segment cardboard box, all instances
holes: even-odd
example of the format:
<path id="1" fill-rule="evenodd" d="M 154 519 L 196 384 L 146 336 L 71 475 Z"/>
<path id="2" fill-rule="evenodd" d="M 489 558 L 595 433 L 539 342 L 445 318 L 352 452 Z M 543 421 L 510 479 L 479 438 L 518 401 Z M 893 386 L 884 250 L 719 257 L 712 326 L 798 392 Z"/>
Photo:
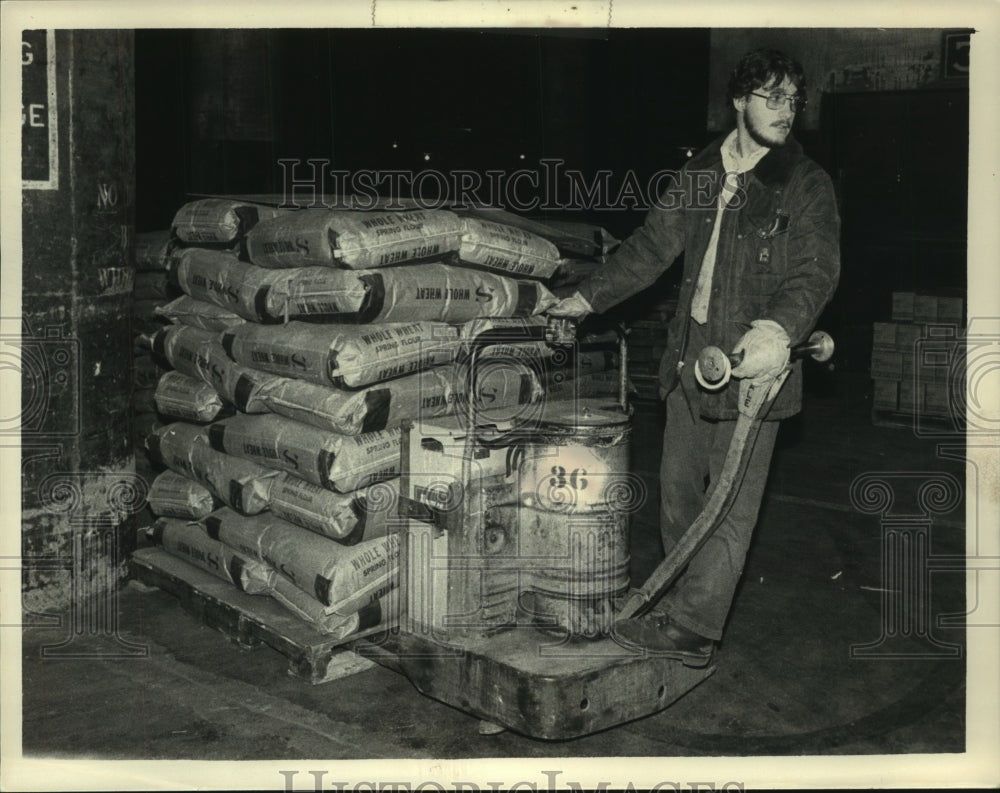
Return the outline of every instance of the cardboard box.
<path id="1" fill-rule="evenodd" d="M 952 390 L 948 383 L 935 382 L 924 384 L 924 412 L 929 415 L 946 417 L 952 415 L 953 411 L 961 409 L 962 404 L 961 400 L 953 400 Z"/>
<path id="2" fill-rule="evenodd" d="M 939 296 L 937 299 L 937 320 L 939 323 L 954 324 L 959 326 L 963 325 L 964 313 L 964 300 L 959 297 L 949 297 Z"/>
<path id="3" fill-rule="evenodd" d="M 897 328 L 901 327 L 895 323 L 879 322 L 873 323 L 873 348 L 878 349 L 886 349 L 891 350 L 896 348 L 897 342 Z"/>
<path id="4" fill-rule="evenodd" d="M 899 410 L 902 412 L 923 412 L 924 401 L 922 384 L 915 383 L 913 379 L 905 379 L 899 382 Z"/>
<path id="5" fill-rule="evenodd" d="M 932 323 L 937 321 L 937 297 L 932 295 L 915 295 L 913 301 L 913 315 L 912 320 L 916 323 Z"/>
<path id="6" fill-rule="evenodd" d="M 919 351 L 918 369 L 922 383 L 938 383 L 947 382 L 955 376 L 962 376 L 962 371 L 953 371 L 953 365 L 956 361 L 952 361 L 953 345 L 947 342 L 925 340 L 920 346 Z"/>
<path id="7" fill-rule="evenodd" d="M 896 349 L 905 353 L 913 353 L 917 342 L 926 335 L 926 327 L 922 324 L 899 324 L 896 328 L 895 339 L 896 337 Z"/>
<path id="8" fill-rule="evenodd" d="M 903 365 L 903 354 L 895 351 L 879 350 L 873 350 L 872 354 L 870 371 L 871 375 L 874 379 L 879 379 L 898 380 L 902 377 Z"/>
<path id="9" fill-rule="evenodd" d="M 899 384 L 896 380 L 878 379 L 873 380 L 873 405 L 876 409 L 887 410 L 897 410 L 899 402 Z"/>
<path id="10" fill-rule="evenodd" d="M 914 312 L 914 298 L 915 296 L 913 292 L 894 292 L 892 295 L 892 320 L 897 321 L 908 322 L 913 320 Z"/>
<path id="11" fill-rule="evenodd" d="M 903 352 L 899 353 L 901 357 L 901 379 L 912 379 L 917 371 L 916 354 L 912 352 Z"/>

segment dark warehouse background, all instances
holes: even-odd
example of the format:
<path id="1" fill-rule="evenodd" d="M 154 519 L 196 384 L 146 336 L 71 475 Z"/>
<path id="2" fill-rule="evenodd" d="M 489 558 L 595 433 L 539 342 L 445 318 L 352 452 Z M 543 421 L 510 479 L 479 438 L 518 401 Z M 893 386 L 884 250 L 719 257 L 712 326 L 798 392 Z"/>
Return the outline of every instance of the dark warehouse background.
<path id="1" fill-rule="evenodd" d="M 842 756 L 852 774 L 883 755 L 901 772 L 920 779 L 919 753 L 948 770 L 978 753 L 979 656 L 989 599 L 971 591 L 989 568 L 986 491 L 993 466 L 995 417 L 971 373 L 995 375 L 998 347 L 989 335 L 980 359 L 962 343 L 978 295 L 967 290 L 993 259 L 968 248 L 970 154 L 969 40 L 977 69 L 993 55 L 991 31 L 950 28 L 376 28 L 372 28 L 103 28 L 25 24 L 24 34 L 53 68 L 22 69 L 22 113 L 51 101 L 50 129 L 34 125 L 53 186 L 21 188 L 22 243 L 20 264 L 24 314 L 19 342 L 43 364 L 35 378 L 24 354 L 20 435 L 22 604 L 28 626 L 22 633 L 22 752 L 70 757 L 214 760 L 445 758 L 656 758 L 665 775 L 682 772 L 666 758 Z M 841 281 L 817 325 L 837 341 L 831 362 L 805 361 L 803 412 L 783 422 L 755 535 L 714 678 L 665 711 L 563 744 L 538 742 L 517 733 L 477 734 L 478 718 L 433 699 L 387 664 L 308 685 L 287 649 L 243 643 L 244 616 L 230 632 L 213 623 L 222 612 L 142 579 L 133 552 L 154 516 L 142 501 L 160 466 L 145 452 L 149 431 L 161 421 L 154 395 L 162 372 L 147 338 L 167 321 L 154 313 L 176 289 L 164 264 L 137 266 L 138 235 L 169 230 L 179 207 L 201 196 L 242 196 L 277 201 L 288 187 L 289 162 L 306 178 L 311 160 L 336 173 L 535 173 L 544 186 L 549 162 L 593 185 L 606 176 L 605 202 L 680 167 L 734 123 L 724 89 L 729 70 L 745 50 L 776 46 L 802 61 L 808 78 L 808 102 L 792 134 L 832 178 L 841 218 Z M 628 325 L 628 375 L 632 382 L 630 470 L 643 485 L 644 504 L 630 519 L 630 583 L 641 584 L 661 557 L 658 473 L 665 421 L 656 372 L 683 267 L 679 261 L 654 285 L 607 313 Z M 645 206 L 557 200 L 549 207 L 499 207 L 537 220 L 587 223 L 622 241 L 644 221 Z M 953 335 L 916 340 L 933 322 L 914 307 L 920 297 L 926 306 L 960 306 L 932 320 Z M 871 504 L 858 484 L 874 477 L 897 488 L 884 506 Z M 974 92 L 974 168 L 983 161 L 983 91 Z M 592 258 L 561 265 L 557 293 L 601 262 Z M 282 760 L 299 787 L 323 786 L 317 772 Z M 234 6 L 224 24 L 259 24 L 251 11 Z M 971 171 L 974 195 L 982 198 L 989 167 Z M 972 202 L 974 241 L 982 240 L 984 212 Z M 142 497 L 118 499 L 123 481 Z M 945 353 L 921 368 L 922 351 Z M 62 663 L 81 647 L 96 654 Z M 59 625 L 38 621 L 59 609 Z"/>
<path id="2" fill-rule="evenodd" d="M 834 179 L 842 215 L 842 281 L 822 324 L 838 335 L 840 367 L 861 371 L 869 366 L 871 322 L 889 315 L 893 290 L 965 293 L 968 147 L 968 82 L 944 76 L 938 44 L 942 31 L 627 29 L 595 30 L 309 30 L 136 30 L 136 227 L 139 232 L 168 228 L 174 212 L 190 195 L 281 193 L 285 173 L 278 161 L 321 159 L 337 170 L 491 170 L 542 169 L 539 160 L 554 157 L 588 177 L 609 170 L 612 195 L 630 170 L 643 185 L 657 170 L 679 168 L 687 155 L 715 137 L 727 110 L 717 86 L 747 46 L 780 45 L 820 73 L 809 73 L 810 104 L 794 135 Z M 620 240 L 642 222 L 643 210 L 582 208 L 535 212 L 533 216 L 596 222 Z M 657 292 L 668 290 L 680 267 L 665 276 Z"/>

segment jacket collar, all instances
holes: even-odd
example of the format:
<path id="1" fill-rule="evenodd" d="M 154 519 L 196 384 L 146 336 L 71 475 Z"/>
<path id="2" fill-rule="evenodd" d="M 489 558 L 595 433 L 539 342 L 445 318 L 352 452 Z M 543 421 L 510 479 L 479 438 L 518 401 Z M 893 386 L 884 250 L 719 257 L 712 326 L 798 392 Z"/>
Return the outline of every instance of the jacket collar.
<path id="1" fill-rule="evenodd" d="M 773 148 L 762 158 L 750 172 L 766 186 L 773 187 L 787 182 L 796 163 L 803 154 L 802 146 L 790 135 L 784 146 Z M 690 161 L 689 167 L 693 169 L 721 168 L 721 146 L 729 134 L 728 130 L 709 144 Z"/>

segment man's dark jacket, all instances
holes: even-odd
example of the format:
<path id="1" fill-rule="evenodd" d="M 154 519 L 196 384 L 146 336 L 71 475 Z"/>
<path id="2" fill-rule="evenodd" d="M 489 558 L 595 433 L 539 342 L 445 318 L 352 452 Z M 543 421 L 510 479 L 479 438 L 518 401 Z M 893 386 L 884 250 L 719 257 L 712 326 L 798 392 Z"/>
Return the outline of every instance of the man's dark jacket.
<path id="1" fill-rule="evenodd" d="M 833 187 L 829 176 L 790 137 L 784 146 L 771 149 L 752 170 L 740 177 L 741 187 L 722 215 L 706 334 L 712 344 L 730 352 L 755 319 L 771 319 L 781 324 L 794 344 L 807 338 L 839 280 L 839 219 Z M 684 268 L 677 311 L 669 324 L 667 350 L 660 363 L 661 395 L 676 387 L 679 361 L 693 362 L 699 350 L 684 350 L 694 289 L 716 217 L 718 195 L 724 178 L 734 180 L 734 174 L 725 175 L 721 155 L 722 136 L 685 165 L 675 182 L 661 194 L 659 205 L 650 210 L 643 225 L 623 243 L 602 269 L 580 284 L 579 290 L 598 314 L 652 284 L 684 252 Z M 733 383 L 717 393 L 700 392 L 700 413 L 710 419 L 736 419 L 738 390 Z M 796 364 L 767 416 L 777 420 L 794 414 L 801 408 L 801 363 Z"/>

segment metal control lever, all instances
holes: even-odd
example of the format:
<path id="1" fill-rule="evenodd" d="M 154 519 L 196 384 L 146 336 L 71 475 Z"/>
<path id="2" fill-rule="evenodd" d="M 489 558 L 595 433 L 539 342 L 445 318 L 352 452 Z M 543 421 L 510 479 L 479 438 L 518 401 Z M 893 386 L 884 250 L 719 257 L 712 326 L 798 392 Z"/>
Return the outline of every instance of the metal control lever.
<path id="1" fill-rule="evenodd" d="M 544 334 L 545 340 L 551 347 L 570 346 L 576 342 L 578 328 L 578 322 L 571 318 L 548 316 Z M 628 354 L 626 338 L 627 332 L 623 324 L 616 324 L 615 329 L 618 337 L 619 349 L 619 404 L 625 413 L 629 413 L 628 392 Z"/>
<path id="2" fill-rule="evenodd" d="M 567 317 L 560 317 L 548 316 L 545 331 L 545 341 L 549 344 L 555 346 L 562 346 L 571 345 L 575 342 L 577 333 L 577 323 L 574 319 Z"/>
<path id="3" fill-rule="evenodd" d="M 716 390 L 724 386 L 730 379 L 732 370 L 742 362 L 745 352 L 727 354 L 717 346 L 709 346 L 703 349 L 696 362 L 695 374 L 700 384 L 711 390 Z M 824 331 L 814 331 L 806 341 L 790 347 L 790 360 L 794 360 L 809 357 L 820 363 L 826 362 L 832 357 L 835 347 L 832 337 Z"/>

